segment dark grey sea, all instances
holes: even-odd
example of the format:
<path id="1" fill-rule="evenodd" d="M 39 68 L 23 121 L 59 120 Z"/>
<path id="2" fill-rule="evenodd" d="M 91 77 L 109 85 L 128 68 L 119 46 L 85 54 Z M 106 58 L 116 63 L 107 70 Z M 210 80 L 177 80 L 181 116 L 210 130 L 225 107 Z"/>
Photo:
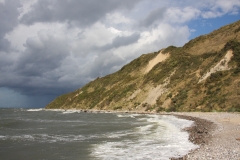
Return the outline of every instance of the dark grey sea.
<path id="1" fill-rule="evenodd" d="M 124 159 L 122 160 L 133 159 L 141 160 L 152 159 L 166 160 L 172 157 L 178 157 L 187 154 L 190 150 L 199 147 L 188 141 L 188 133 L 182 131 L 183 128 L 191 126 L 193 122 L 188 120 L 180 119 L 170 115 L 151 115 L 133 114 L 111 113 L 86 113 L 78 111 L 48 110 L 40 109 L 0 109 L 0 159 L 3 160 L 113 160 Z"/>

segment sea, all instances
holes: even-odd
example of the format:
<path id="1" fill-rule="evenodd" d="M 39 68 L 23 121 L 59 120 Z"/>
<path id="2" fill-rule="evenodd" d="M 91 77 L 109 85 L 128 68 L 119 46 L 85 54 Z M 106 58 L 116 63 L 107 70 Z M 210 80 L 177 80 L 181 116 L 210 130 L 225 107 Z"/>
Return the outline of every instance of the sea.
<path id="1" fill-rule="evenodd" d="M 132 114 L 128 113 L 93 113 L 77 111 L 34 109 L 0 109 L 0 159 L 3 160 L 133 160 L 168 160 L 172 157 L 180 157 L 185 155 L 191 150 L 198 148 L 198 146 L 188 141 L 189 134 L 182 129 L 191 126 L 195 122 L 177 118 L 171 115 Z"/>

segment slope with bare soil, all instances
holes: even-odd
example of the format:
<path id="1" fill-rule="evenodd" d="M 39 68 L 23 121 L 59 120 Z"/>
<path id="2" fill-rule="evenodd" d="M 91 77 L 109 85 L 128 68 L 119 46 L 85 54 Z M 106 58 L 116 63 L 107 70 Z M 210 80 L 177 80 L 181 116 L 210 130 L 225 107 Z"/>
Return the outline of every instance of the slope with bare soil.
<path id="1" fill-rule="evenodd" d="M 240 21 L 223 27 L 207 35 L 201 36 L 189 42 L 182 47 L 177 47 L 171 46 L 156 52 L 143 55 L 124 66 L 118 71 L 112 74 L 97 79 L 87 84 L 81 88 L 73 92 L 60 96 L 45 107 L 48 108 L 56 108 L 71 109 L 69 108 L 84 109 L 113 110 L 134 111 L 206 111 L 240 111 Z"/>

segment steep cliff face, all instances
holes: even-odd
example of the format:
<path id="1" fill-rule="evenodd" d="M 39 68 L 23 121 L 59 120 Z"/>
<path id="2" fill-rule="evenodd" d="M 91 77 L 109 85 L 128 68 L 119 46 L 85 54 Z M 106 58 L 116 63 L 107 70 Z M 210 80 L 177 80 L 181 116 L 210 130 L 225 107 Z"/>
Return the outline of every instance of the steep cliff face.
<path id="1" fill-rule="evenodd" d="M 98 78 L 79 89 L 73 92 L 60 96 L 46 106 L 46 108 L 83 109 L 113 110 L 136 111 L 219 111 L 240 111 L 240 21 L 223 27 L 207 35 L 201 36 L 189 42 L 182 47 L 177 47 L 171 46 L 154 53 L 145 54 L 126 65 L 116 72 L 101 78 Z"/>

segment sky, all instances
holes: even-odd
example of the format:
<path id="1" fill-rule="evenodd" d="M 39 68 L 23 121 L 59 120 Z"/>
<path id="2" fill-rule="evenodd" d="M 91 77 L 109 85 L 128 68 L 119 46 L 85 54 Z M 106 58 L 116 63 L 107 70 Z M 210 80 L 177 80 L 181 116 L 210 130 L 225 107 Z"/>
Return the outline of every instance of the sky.
<path id="1" fill-rule="evenodd" d="M 240 19 L 240 0 L 203 0 L 199 1 L 187 0 L 182 1 L 176 0 L 67 0 L 0 0 L 0 108 L 42 108 L 59 95 L 73 91 L 81 87 L 87 83 L 95 79 L 117 71 L 124 65 L 143 54 L 154 52 L 171 45 L 178 46 L 182 46 L 190 40 L 200 35 L 209 33 L 224 25 L 232 23 Z"/>

